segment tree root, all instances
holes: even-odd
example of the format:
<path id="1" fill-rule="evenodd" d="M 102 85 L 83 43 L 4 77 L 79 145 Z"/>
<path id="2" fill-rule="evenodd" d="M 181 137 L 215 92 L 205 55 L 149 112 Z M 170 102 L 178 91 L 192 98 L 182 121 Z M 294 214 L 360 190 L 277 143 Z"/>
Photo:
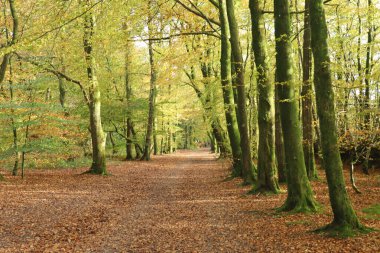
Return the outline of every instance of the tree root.
<path id="1" fill-rule="evenodd" d="M 279 212 L 300 213 L 314 213 L 318 212 L 321 208 L 319 204 L 317 202 L 310 199 L 301 199 L 297 201 L 293 199 L 292 201 L 288 200 L 287 199 L 283 206 L 280 207 L 276 210 Z"/>
<path id="2" fill-rule="evenodd" d="M 339 224 L 335 222 L 333 222 L 321 228 L 315 230 L 314 232 L 323 234 L 329 237 L 334 237 L 343 238 L 354 237 L 362 234 L 366 234 L 374 231 L 376 230 L 359 224 L 354 225 L 345 223 L 343 224 Z"/>
<path id="3" fill-rule="evenodd" d="M 80 174 L 83 175 L 87 175 L 85 174 L 96 175 L 107 176 L 111 176 L 111 174 L 109 173 L 107 173 L 95 171 L 91 169 L 88 170 Z"/>

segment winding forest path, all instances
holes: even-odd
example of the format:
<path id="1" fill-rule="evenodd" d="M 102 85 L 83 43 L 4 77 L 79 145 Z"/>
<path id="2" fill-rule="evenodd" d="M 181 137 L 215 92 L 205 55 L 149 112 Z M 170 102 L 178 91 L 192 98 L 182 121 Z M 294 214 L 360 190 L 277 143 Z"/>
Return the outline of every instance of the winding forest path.
<path id="1" fill-rule="evenodd" d="M 278 215 L 272 209 L 282 204 L 286 194 L 274 196 L 249 196 L 243 195 L 249 188 L 239 186 L 240 180 L 223 181 L 229 175 L 226 163 L 216 160 L 213 155 L 203 151 L 182 151 L 172 155 L 154 157 L 153 162 L 114 162 L 109 165 L 112 176 L 102 178 L 98 176 L 80 175 L 80 170 L 38 171 L 28 172 L 27 180 L 14 179 L 8 176 L 5 183 L 0 184 L 0 252 L 274 252 L 354 252 L 375 252 L 380 247 L 379 232 L 361 237 L 345 240 L 327 238 L 307 232 L 329 222 L 330 214 L 310 215 Z M 326 194 L 318 194 L 320 202 L 327 202 Z M 317 190 L 325 192 L 325 188 L 314 185 Z M 375 185 L 369 185 L 368 191 Z"/>

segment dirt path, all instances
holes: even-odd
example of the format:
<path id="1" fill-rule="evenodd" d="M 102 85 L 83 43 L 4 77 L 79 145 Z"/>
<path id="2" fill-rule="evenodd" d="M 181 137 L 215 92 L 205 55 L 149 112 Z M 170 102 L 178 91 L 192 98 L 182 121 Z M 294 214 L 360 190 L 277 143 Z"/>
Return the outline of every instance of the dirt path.
<path id="1" fill-rule="evenodd" d="M 380 239 L 379 232 L 353 239 L 341 240 L 322 237 L 308 232 L 325 224 L 331 219 L 328 207 L 325 213 L 314 215 L 280 215 L 271 210 L 284 202 L 285 194 L 274 196 L 244 196 L 248 188 L 239 187 L 240 180 L 222 181 L 229 175 L 225 164 L 217 160 L 206 151 L 191 152 L 184 151 L 173 155 L 157 157 L 151 162 L 115 162 L 109 166 L 112 176 L 103 178 L 96 176 L 80 175 L 81 170 L 41 171 L 28 172 L 28 178 L 24 181 L 7 177 L 8 181 L 0 184 L 0 252 L 287 252 L 376 252 L 380 247 Z M 355 205 L 370 205 L 374 200 L 379 202 L 379 186 L 358 177 L 358 185 L 363 184 L 362 189 L 370 194 L 372 200 L 355 199 Z M 319 201 L 327 205 L 326 189 L 322 183 L 315 183 L 314 187 Z M 379 229 L 380 221 L 367 219 L 366 223 Z"/>

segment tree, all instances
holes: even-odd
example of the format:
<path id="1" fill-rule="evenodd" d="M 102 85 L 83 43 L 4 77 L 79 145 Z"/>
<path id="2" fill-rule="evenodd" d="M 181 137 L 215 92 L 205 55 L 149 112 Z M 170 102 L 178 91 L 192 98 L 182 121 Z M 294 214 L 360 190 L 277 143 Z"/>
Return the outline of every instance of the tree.
<path id="1" fill-rule="evenodd" d="M 19 22 L 17 10 L 15 6 L 14 0 L 9 0 L 9 5 L 11 13 L 13 25 L 12 34 L 11 40 L 9 42 L 9 33 L 7 29 L 6 28 L 6 32 L 7 46 L 11 46 L 15 44 L 16 43 L 18 39 L 19 29 Z M 17 174 L 18 164 L 18 154 L 17 133 L 17 129 L 15 126 L 14 120 L 13 118 L 11 119 L 12 123 L 13 141 L 16 154 L 16 157 L 13 170 L 12 172 L 14 176 Z M 12 53 L 8 53 L 4 55 L 3 60 L 0 66 L 0 87 L 1 87 L 4 80 L 7 68 L 7 67 L 10 63 L 10 58 L 11 60 Z M 12 103 L 13 101 L 13 85 L 14 84 L 10 83 L 10 97 Z M 0 181 L 1 179 L 2 181 L 3 177 L 0 173 Z M 10 73 L 12 73 L 12 70 L 10 70 Z"/>
<path id="2" fill-rule="evenodd" d="M 232 85 L 231 66 L 231 54 L 230 35 L 226 4 L 226 0 L 219 0 L 219 4 L 221 35 L 221 57 L 220 61 L 221 71 L 221 81 L 223 93 L 223 97 L 225 108 L 225 115 L 228 133 L 233 159 L 233 176 L 242 176 L 242 153 L 240 135 L 236 116 L 235 103 L 233 95 Z"/>
<path id="3" fill-rule="evenodd" d="M 285 149 L 285 156 L 287 167 L 287 177 L 288 191 L 287 200 L 280 210 L 287 211 L 301 212 L 308 211 L 316 211 L 317 207 L 309 181 L 307 177 L 302 144 L 302 135 L 299 117 L 299 108 L 295 94 L 295 84 L 293 74 L 290 37 L 291 37 L 289 3 L 287 0 L 274 0 L 275 29 L 276 45 L 276 81 L 279 86 L 280 112 L 283 134 Z"/>
<path id="4" fill-rule="evenodd" d="M 150 82 L 149 105 L 149 110 L 147 127 L 145 141 L 144 152 L 141 160 L 150 161 L 152 136 L 154 128 L 155 108 L 156 87 L 157 75 L 157 68 L 155 63 L 154 54 L 153 44 L 153 40 L 149 39 L 148 45 L 149 49 L 150 74 Z M 153 15 L 152 17 L 153 0 L 149 0 L 148 6 L 149 6 L 148 29 L 150 38 L 151 38 L 153 31 L 152 32 L 153 26 Z"/>
<path id="5" fill-rule="evenodd" d="M 258 98 L 258 114 L 259 136 L 258 159 L 258 180 L 257 191 L 270 191 L 277 194 L 279 190 L 277 175 L 277 169 L 275 151 L 275 128 L 274 85 L 270 79 L 269 75 L 268 62 L 266 48 L 266 39 L 264 27 L 264 21 L 262 17 L 262 6 L 259 0 L 250 0 L 250 5 L 252 24 L 252 45 L 254 53 L 256 66 L 258 74 L 257 82 Z"/>
<path id="6" fill-rule="evenodd" d="M 311 46 L 310 19 L 309 10 L 310 0 L 305 0 L 304 26 L 303 43 L 303 60 L 302 64 L 303 70 L 303 82 L 301 95 L 302 97 L 302 116 L 303 138 L 303 146 L 305 161 L 306 168 L 308 177 L 311 180 L 317 178 L 317 173 L 315 165 L 314 152 L 313 122 L 312 86 L 311 73 L 312 66 L 311 62 L 312 58 Z"/>
<path id="7" fill-rule="evenodd" d="M 334 218 L 331 224 L 322 229 L 344 235 L 348 235 L 356 232 L 365 230 L 359 221 L 349 199 L 345 186 L 343 174 L 343 168 L 340 156 L 335 115 L 334 94 L 332 87 L 332 82 L 330 66 L 330 60 L 327 41 L 328 35 L 328 31 L 323 4 L 322 0 L 311 0 L 310 5 L 311 31 L 311 43 L 314 59 L 314 83 L 316 94 L 317 111 L 320 123 L 322 150 L 326 175 L 329 188 L 330 203 L 333 210 Z"/>
<path id="8" fill-rule="evenodd" d="M 253 164 L 252 160 L 250 143 L 248 131 L 248 125 L 246 103 L 246 96 L 244 74 L 244 62 L 241 49 L 239 42 L 239 34 L 238 25 L 235 17 L 234 4 L 234 0 L 226 0 L 227 13 L 231 38 L 230 37 L 231 47 L 231 51 L 233 60 L 233 64 L 232 68 L 235 70 L 236 76 L 234 79 L 236 81 L 237 99 L 237 119 L 239 124 L 239 128 L 241 140 L 242 160 L 243 167 L 242 172 L 245 185 L 246 184 L 253 184 L 255 177 L 256 177 L 254 173 L 256 169 Z"/>
<path id="9" fill-rule="evenodd" d="M 92 155 L 93 161 L 89 173 L 107 175 L 106 167 L 105 146 L 106 138 L 101 121 L 101 94 L 98 81 L 96 74 L 96 63 L 95 58 L 93 55 L 93 38 L 95 30 L 95 17 L 92 10 L 85 15 L 84 24 L 84 34 L 83 43 L 84 49 L 87 68 L 87 72 L 89 87 L 88 105 L 90 113 L 90 124 L 92 144 Z M 85 5 L 89 8 L 91 4 L 91 0 L 86 0 Z"/>

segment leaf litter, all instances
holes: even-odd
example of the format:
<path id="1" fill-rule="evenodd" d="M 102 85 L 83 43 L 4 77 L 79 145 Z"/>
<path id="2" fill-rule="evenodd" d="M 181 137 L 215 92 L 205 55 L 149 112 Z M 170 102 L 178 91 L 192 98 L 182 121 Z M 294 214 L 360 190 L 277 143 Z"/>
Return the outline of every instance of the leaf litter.
<path id="1" fill-rule="evenodd" d="M 240 179 L 224 180 L 229 177 L 228 162 L 216 159 L 213 155 L 204 151 L 181 151 L 173 155 L 157 156 L 150 162 L 110 162 L 109 170 L 113 176 L 80 175 L 86 168 L 71 170 L 28 171 L 26 181 L 6 175 L 6 181 L 0 183 L 0 252 L 378 252 L 380 248 L 380 232 L 375 232 L 348 239 L 328 238 L 312 231 L 330 222 L 332 218 L 327 189 L 322 171 L 318 171 L 322 180 L 312 183 L 317 199 L 324 207 L 323 212 L 316 214 L 291 214 L 277 213 L 274 209 L 284 203 L 287 194 L 271 195 L 245 195 L 251 188 L 242 186 Z M 351 188 L 347 187 L 355 207 L 363 223 L 373 228 L 380 229 L 380 219 L 365 214 L 361 210 L 380 203 L 378 176 L 356 173 L 356 181 L 363 194 L 355 194 Z"/>

